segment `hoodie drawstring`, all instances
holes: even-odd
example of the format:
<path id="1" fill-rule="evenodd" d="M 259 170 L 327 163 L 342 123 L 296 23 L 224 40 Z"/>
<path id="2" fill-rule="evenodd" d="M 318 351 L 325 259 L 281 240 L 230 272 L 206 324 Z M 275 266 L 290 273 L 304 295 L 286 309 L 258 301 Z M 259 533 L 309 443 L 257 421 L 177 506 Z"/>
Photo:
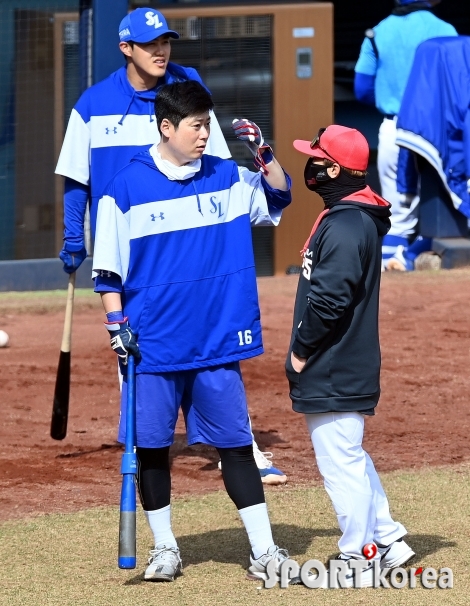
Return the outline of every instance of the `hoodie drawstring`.
<path id="1" fill-rule="evenodd" d="M 135 95 L 135 91 L 134 89 L 129 103 L 125 112 L 117 124 L 122 125 L 125 118 L 134 99 Z"/>
<path id="2" fill-rule="evenodd" d="M 133 101 L 136 94 L 136 91 L 134 90 L 131 97 L 130 101 L 125 112 L 117 124 L 122 125 L 125 118 L 129 111 L 131 105 Z M 151 123 L 154 122 L 153 114 L 154 104 L 153 102 L 149 100 L 148 103 L 149 120 Z"/>
<path id="3" fill-rule="evenodd" d="M 197 200 L 198 210 L 203 217 L 199 195 L 195 185 L 194 181 L 193 179 L 192 183 L 196 196 Z"/>

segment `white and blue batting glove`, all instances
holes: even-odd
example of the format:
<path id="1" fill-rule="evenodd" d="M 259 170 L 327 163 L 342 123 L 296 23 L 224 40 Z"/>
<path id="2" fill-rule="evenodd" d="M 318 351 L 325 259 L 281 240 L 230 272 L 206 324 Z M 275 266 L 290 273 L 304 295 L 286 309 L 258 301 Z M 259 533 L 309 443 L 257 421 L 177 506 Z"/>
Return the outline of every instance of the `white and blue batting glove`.
<path id="1" fill-rule="evenodd" d="M 234 119 L 232 123 L 232 128 L 236 137 L 241 141 L 243 141 L 255 158 L 254 161 L 255 166 L 265 175 L 270 174 L 266 167 L 273 159 L 273 153 L 271 147 L 264 142 L 261 130 L 257 124 L 247 119 Z"/>
<path id="2" fill-rule="evenodd" d="M 110 335 L 110 343 L 112 348 L 118 356 L 123 365 L 127 365 L 129 353 L 134 356 L 136 363 L 141 359 L 141 353 L 135 335 L 129 325 L 127 316 L 122 321 L 106 322 L 104 324 Z"/>

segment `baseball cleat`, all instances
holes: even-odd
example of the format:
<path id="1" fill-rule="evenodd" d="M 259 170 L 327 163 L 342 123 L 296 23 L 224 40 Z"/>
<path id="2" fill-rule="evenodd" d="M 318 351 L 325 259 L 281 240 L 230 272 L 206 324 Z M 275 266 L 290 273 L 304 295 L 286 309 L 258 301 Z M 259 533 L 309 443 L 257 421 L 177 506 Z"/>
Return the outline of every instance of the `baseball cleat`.
<path id="1" fill-rule="evenodd" d="M 273 453 L 269 452 L 261 452 L 255 442 L 253 442 L 253 451 L 256 464 L 260 473 L 261 479 L 263 484 L 272 485 L 282 485 L 287 483 L 287 476 L 280 470 L 274 467 L 270 459 L 273 457 Z M 219 459 L 218 465 L 218 469 L 222 471 L 222 464 Z"/>
<path id="2" fill-rule="evenodd" d="M 150 557 L 148 561 L 149 565 L 145 571 L 144 578 L 147 581 L 163 581 L 170 582 L 174 580 L 175 576 L 182 574 L 182 560 L 181 560 L 179 548 L 175 547 L 167 547 L 164 545 L 151 550 L 150 551 Z"/>
<path id="3" fill-rule="evenodd" d="M 253 452 L 256 464 L 259 470 L 262 482 L 269 485 L 281 485 L 287 483 L 287 477 L 282 471 L 274 467 L 270 459 L 274 456 L 271 452 L 261 452 L 255 442 L 253 442 Z"/>
<path id="4" fill-rule="evenodd" d="M 275 573 L 279 576 L 280 572 L 279 572 L 282 562 L 289 558 L 287 550 L 280 548 L 274 544 L 268 550 L 266 554 L 263 554 L 260 558 L 255 559 L 250 555 L 251 566 L 248 568 L 246 578 L 249 580 L 267 580 L 268 576 L 266 571 L 268 563 L 274 559 L 276 560 Z"/>
<path id="5" fill-rule="evenodd" d="M 399 567 L 406 563 L 413 558 L 415 554 L 406 542 L 401 539 L 394 542 L 389 546 L 384 547 L 378 546 L 378 550 L 381 556 L 381 560 L 380 565 L 382 569 L 389 569 Z"/>
<path id="6" fill-rule="evenodd" d="M 388 271 L 399 271 L 403 272 L 410 271 L 414 270 L 414 263 L 405 257 L 405 251 L 406 253 L 405 246 L 399 245 L 396 250 L 395 254 L 385 263 L 385 269 Z"/>

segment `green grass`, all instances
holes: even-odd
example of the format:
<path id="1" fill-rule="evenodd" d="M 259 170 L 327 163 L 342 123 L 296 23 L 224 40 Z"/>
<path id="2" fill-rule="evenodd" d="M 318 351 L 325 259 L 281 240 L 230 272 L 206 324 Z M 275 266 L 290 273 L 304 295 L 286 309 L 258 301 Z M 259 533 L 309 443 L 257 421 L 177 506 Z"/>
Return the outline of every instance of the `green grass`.
<path id="1" fill-rule="evenodd" d="M 110 606 L 203 605 L 221 604 L 260 605 L 308 604 L 343 605 L 367 604 L 373 600 L 385 605 L 467 604 L 470 575 L 468 570 L 470 525 L 469 491 L 470 467 L 462 466 L 457 468 L 427 469 L 416 472 L 403 472 L 384 475 L 383 482 L 391 503 L 393 515 L 408 527 L 410 543 L 419 555 L 412 565 L 453 568 L 455 588 L 448 590 L 403 589 L 325 590 L 310 590 L 304 587 L 260 589 L 260 583 L 245 581 L 244 574 L 250 548 L 235 508 L 224 493 L 220 492 L 200 497 L 180 498 L 173 502 L 173 523 L 183 557 L 184 575 L 173 583 L 161 584 L 143 582 L 142 575 L 151 541 L 151 536 L 142 514 L 138 515 L 138 569 L 129 571 L 118 570 L 116 565 L 118 508 L 99 508 L 68 515 L 53 515 L 6 523 L 0 526 L 0 565 L 2 580 L 0 587 L 0 605 Z M 291 556 L 301 563 L 310 558 L 325 560 L 337 552 L 338 531 L 330 503 L 322 487 L 270 490 L 267 496 L 276 542 L 289 549 Z"/>
<path id="2" fill-rule="evenodd" d="M 50 291 L 0 292 L 0 313 L 4 314 L 33 313 L 42 314 L 57 311 L 63 311 L 65 307 L 67 294 L 67 290 L 53 290 Z M 91 289 L 75 289 L 74 305 L 77 310 L 83 309 L 98 308 L 102 307 L 99 295 Z"/>

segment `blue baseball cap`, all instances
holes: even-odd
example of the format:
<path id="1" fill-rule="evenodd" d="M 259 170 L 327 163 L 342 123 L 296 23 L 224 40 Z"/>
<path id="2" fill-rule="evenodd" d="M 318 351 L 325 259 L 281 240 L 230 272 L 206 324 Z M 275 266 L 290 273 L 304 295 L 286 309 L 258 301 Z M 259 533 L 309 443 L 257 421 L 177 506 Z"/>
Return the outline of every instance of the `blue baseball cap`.
<path id="1" fill-rule="evenodd" d="M 166 20 L 161 12 L 150 8 L 139 8 L 127 14 L 121 22 L 119 28 L 119 33 L 120 41 L 132 41 L 138 43 L 147 43 L 161 36 L 166 35 L 178 39 L 180 35 L 176 32 L 169 29 Z"/>

